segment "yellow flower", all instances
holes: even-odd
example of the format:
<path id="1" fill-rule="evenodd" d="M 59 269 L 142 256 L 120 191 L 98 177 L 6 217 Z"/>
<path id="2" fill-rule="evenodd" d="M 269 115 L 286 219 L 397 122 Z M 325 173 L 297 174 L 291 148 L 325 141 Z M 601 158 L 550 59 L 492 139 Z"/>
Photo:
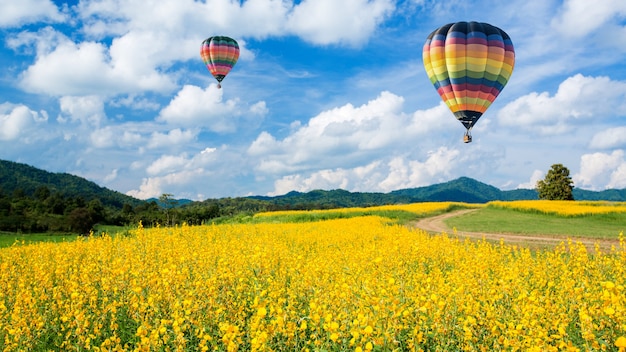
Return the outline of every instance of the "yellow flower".
<path id="1" fill-rule="evenodd" d="M 267 309 L 264 307 L 260 307 L 257 312 L 257 314 L 261 317 L 265 317 L 267 314 Z"/>

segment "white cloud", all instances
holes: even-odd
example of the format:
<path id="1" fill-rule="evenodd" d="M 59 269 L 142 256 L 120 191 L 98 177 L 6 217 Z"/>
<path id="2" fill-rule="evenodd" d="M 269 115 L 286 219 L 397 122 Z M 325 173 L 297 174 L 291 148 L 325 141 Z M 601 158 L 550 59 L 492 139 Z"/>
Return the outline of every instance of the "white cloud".
<path id="1" fill-rule="evenodd" d="M 561 14 L 553 20 L 552 27 L 567 36 L 579 37 L 584 36 L 603 27 L 606 28 L 608 22 L 612 21 L 617 21 L 626 18 L 626 2 L 619 0 L 606 0 L 598 2 L 593 2 L 585 0 L 566 0 L 564 2 Z M 603 30 L 605 36 L 607 30 Z"/>
<path id="2" fill-rule="evenodd" d="M 160 105 L 156 102 L 151 100 L 133 95 L 129 95 L 118 99 L 114 99 L 110 101 L 110 105 L 114 107 L 126 107 L 130 108 L 134 110 L 151 110 L 155 111 L 159 109 Z"/>
<path id="3" fill-rule="evenodd" d="M 461 163 L 462 159 L 467 159 L 467 156 L 463 156 L 459 150 L 441 147 L 436 150 L 429 152 L 425 161 L 421 162 L 416 160 L 411 160 L 407 161 L 401 158 L 394 158 L 388 163 L 389 168 L 387 176 L 380 184 L 380 190 L 385 191 L 423 186 L 438 181 L 449 180 L 456 170 L 461 171 L 455 167 Z"/>
<path id="4" fill-rule="evenodd" d="M 614 81 L 607 77 L 589 77 L 578 74 L 561 83 L 556 94 L 551 97 L 547 92 L 541 93 L 533 93 L 519 98 L 503 107 L 498 114 L 498 120 L 501 125 L 522 129 L 544 135 L 553 135 L 567 133 L 574 129 L 576 125 L 595 124 L 599 120 L 617 116 L 626 116 L 626 83 L 621 81 Z"/>
<path id="5" fill-rule="evenodd" d="M 0 27 L 11 27 L 31 23 L 42 21 L 57 22 L 64 20 L 64 16 L 57 8 L 51 0 L 0 0 L 0 7 L 3 11 L 0 11 Z"/>
<path id="6" fill-rule="evenodd" d="M 615 188 L 617 189 L 626 188 L 626 163 L 624 150 L 618 149 L 609 154 L 603 153 L 582 154 L 580 161 L 580 172 L 572 176 L 573 181 L 577 187 L 585 189 L 597 190 L 601 190 L 609 188 Z"/>
<path id="7" fill-rule="evenodd" d="M 114 147 L 125 148 L 142 148 L 145 142 L 148 138 L 142 135 L 145 129 L 149 129 L 147 125 L 141 126 L 136 126 L 132 124 L 120 124 L 118 125 L 112 124 L 110 125 L 95 129 L 90 134 L 90 139 L 93 147 L 98 148 L 110 148 Z"/>
<path id="8" fill-rule="evenodd" d="M 624 162 L 616 168 L 611 174 L 611 177 L 609 182 L 606 186 L 607 189 L 626 189 L 626 162 Z"/>
<path id="9" fill-rule="evenodd" d="M 200 199 L 201 191 L 191 195 L 190 190 L 196 188 L 203 189 L 224 187 L 211 178 L 218 174 L 217 179 L 223 179 L 224 174 L 233 174 L 232 169 L 222 168 L 216 165 L 225 162 L 219 158 L 237 163 L 241 166 L 241 162 L 234 157 L 232 153 L 228 154 L 225 148 L 220 149 L 208 147 L 191 156 L 185 153 L 177 155 L 163 155 L 152 162 L 145 169 L 148 176 L 143 178 L 138 190 L 129 190 L 126 194 L 142 199 L 159 196 L 164 193 L 172 193 L 180 197 L 187 197 Z M 136 171 L 140 171 L 144 166 L 144 161 L 132 163 L 132 168 Z"/>
<path id="10" fill-rule="evenodd" d="M 346 0 L 342 1 L 324 0 L 306 0 L 295 4 L 291 1 L 275 0 L 251 0 L 240 2 L 228 0 L 214 0 L 204 3 L 195 1 L 173 0 L 164 0 L 157 3 L 109 0 L 94 2 L 81 2 L 79 6 L 80 15 L 86 23 L 85 32 L 97 38 L 112 35 L 123 35 L 158 28 L 164 33 L 170 33 L 173 40 L 162 40 L 163 44 L 175 49 L 168 52 L 158 50 L 163 55 L 177 55 L 181 58 L 190 58 L 186 50 L 198 44 L 198 33 L 206 33 L 208 27 L 210 33 L 228 32 L 235 37 L 252 37 L 260 39 L 270 36 L 296 35 L 311 43 L 320 44 L 338 44 L 359 45 L 364 43 L 382 21 L 394 11 L 394 3 L 390 0 Z"/>
<path id="11" fill-rule="evenodd" d="M 163 176 L 155 177 L 149 177 L 142 179 L 142 183 L 139 188 L 139 190 L 133 190 L 126 192 L 126 194 L 140 199 L 157 198 L 165 193 L 171 193 L 166 190 L 172 187 L 170 186 L 175 186 L 183 184 L 187 184 L 205 175 L 203 169 L 195 169 L 193 170 L 184 170 L 167 174 Z"/>
<path id="12" fill-rule="evenodd" d="M 525 183 L 522 183 L 517 186 L 517 189 L 535 189 L 538 181 L 543 179 L 544 177 L 544 172 L 540 170 L 534 170 L 530 178 L 529 182 Z"/>
<path id="13" fill-rule="evenodd" d="M 127 45 L 115 43 L 125 43 L 125 40 L 115 40 L 110 49 L 103 43 L 91 41 L 76 43 L 63 35 L 49 28 L 40 30 L 37 35 L 26 33 L 11 42 L 14 49 L 23 46 L 35 45 L 37 52 L 37 60 L 21 74 L 19 85 L 28 92 L 48 94 L 52 96 L 75 95 L 114 95 L 149 91 L 160 92 L 170 91 L 175 85 L 172 78 L 161 72 L 153 61 L 148 61 L 147 57 L 153 53 L 144 48 L 149 53 L 138 53 L 136 48 L 131 50 Z"/>
<path id="14" fill-rule="evenodd" d="M 106 184 L 107 183 L 114 181 L 117 177 L 118 171 L 118 169 L 113 169 L 110 173 L 103 178 L 103 180 Z"/>
<path id="15" fill-rule="evenodd" d="M 115 139 L 117 136 L 116 132 L 114 128 L 108 127 L 97 129 L 90 134 L 90 139 L 93 146 L 97 148 L 107 148 L 115 145 Z"/>
<path id="16" fill-rule="evenodd" d="M 268 195 L 281 195 L 293 190 L 304 192 L 316 189 L 335 189 L 339 188 L 351 191 L 378 192 L 388 192 L 400 189 L 419 187 L 445 181 L 489 168 L 495 168 L 501 157 L 494 154 L 489 157 L 484 157 L 490 153 L 478 150 L 469 154 L 457 149 L 450 149 L 446 147 L 441 147 L 428 152 L 421 161 L 406 157 L 397 157 L 385 158 L 352 168 L 346 168 L 324 169 L 316 171 L 291 174 L 282 177 L 274 182 L 274 190 Z"/>
<path id="17" fill-rule="evenodd" d="M 172 155 L 164 155 L 152 163 L 146 170 L 149 175 L 154 175 L 161 174 L 174 171 L 179 169 L 187 163 L 188 161 L 185 155 L 174 156 Z"/>
<path id="18" fill-rule="evenodd" d="M 24 105 L 16 105 L 8 103 L 0 104 L 0 141 L 9 141 L 16 140 L 23 136 L 27 136 L 29 129 L 39 122 L 47 121 L 47 115 L 43 110 L 41 114 L 31 110 Z"/>
<path id="19" fill-rule="evenodd" d="M 389 0 L 305 0 L 295 7 L 289 17 L 287 25 L 295 34 L 312 43 L 325 45 L 330 44 L 345 44 L 356 46 L 363 44 L 385 18 L 391 14 L 394 9 L 394 3 Z"/>
<path id="20" fill-rule="evenodd" d="M 98 127 L 106 121 L 106 116 L 104 110 L 104 104 L 101 97 L 95 96 L 64 96 L 59 99 L 61 114 L 57 119 L 60 123 L 71 122 L 78 122 L 83 125 L 93 127 Z"/>
<path id="21" fill-rule="evenodd" d="M 204 89 L 191 85 L 185 85 L 164 109 L 160 113 L 158 119 L 174 126 L 193 127 L 201 127 L 211 131 L 223 133 L 234 132 L 239 128 L 248 128 L 256 126 L 260 123 L 262 117 L 266 115 L 268 111 L 263 100 L 248 107 L 244 106 L 238 99 L 230 99 L 223 102 L 223 90 L 217 89 L 215 83 Z"/>
<path id="22" fill-rule="evenodd" d="M 626 126 L 620 126 L 607 129 L 597 133 L 592 137 L 590 144 L 590 148 L 601 149 L 606 149 L 617 148 L 621 147 L 626 146 Z"/>
<path id="23" fill-rule="evenodd" d="M 357 166 L 365 158 L 370 158 L 400 150 L 404 152 L 418 148 L 419 143 L 429 138 L 418 138 L 433 131 L 445 129 L 447 125 L 439 122 L 443 119 L 450 119 L 449 112 L 443 103 L 427 111 L 417 111 L 411 115 L 402 112 L 404 98 L 385 91 L 376 98 L 358 107 L 349 104 L 323 112 L 309 120 L 308 124 L 301 126 L 280 141 L 267 132 L 262 132 L 247 150 L 249 155 L 260 159 L 257 170 L 263 173 L 277 174 L 290 173 L 311 168 L 333 169 L 338 167 Z M 402 145 L 407 145 L 403 151 Z"/>
<path id="24" fill-rule="evenodd" d="M 182 130 L 177 128 L 172 130 L 167 133 L 153 132 L 151 136 L 148 144 L 148 148 L 160 148 L 170 146 L 177 146 L 182 144 L 186 144 L 192 141 L 197 137 L 197 133 L 191 130 Z"/>

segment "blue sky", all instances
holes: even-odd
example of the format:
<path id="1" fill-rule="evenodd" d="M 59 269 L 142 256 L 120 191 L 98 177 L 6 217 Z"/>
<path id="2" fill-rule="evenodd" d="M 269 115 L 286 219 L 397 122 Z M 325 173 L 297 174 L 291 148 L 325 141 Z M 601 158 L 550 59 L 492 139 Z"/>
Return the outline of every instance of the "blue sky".
<path id="1" fill-rule="evenodd" d="M 555 162 L 569 167 L 576 187 L 593 190 L 626 187 L 626 3 L 622 0 L 587 1 L 519 0 L 438 1 L 418 0 L 252 0 L 242 1 L 220 0 L 85 0 L 67 2 L 44 0 L 0 0 L 0 159 L 24 163 L 53 172 L 65 172 L 81 176 L 108 188 L 143 199 L 167 193 L 194 200 L 252 195 L 282 195 L 292 190 L 337 189 L 365 192 L 382 192 L 428 185 L 467 176 L 503 189 L 533 188 Z M 445 107 L 425 74 L 420 54 L 427 35 L 441 25 L 458 21 L 488 22 L 505 30 L 513 39 L 517 62 L 509 83 L 473 129 L 473 143 L 462 143 L 463 127 Z M 199 56 L 201 41 L 216 34 L 236 38 L 242 54 L 220 90 Z"/>

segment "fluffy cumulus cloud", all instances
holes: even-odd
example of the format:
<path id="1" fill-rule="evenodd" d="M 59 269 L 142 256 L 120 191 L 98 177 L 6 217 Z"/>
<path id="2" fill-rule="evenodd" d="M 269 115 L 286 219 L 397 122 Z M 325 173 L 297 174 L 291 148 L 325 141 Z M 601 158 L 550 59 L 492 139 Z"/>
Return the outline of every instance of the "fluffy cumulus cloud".
<path id="1" fill-rule="evenodd" d="M 519 98 L 505 106 L 498 114 L 498 120 L 501 125 L 517 128 L 544 135 L 551 135 L 564 134 L 570 132 L 577 126 L 595 124 L 605 119 L 626 116 L 626 82 L 614 81 L 607 77 L 589 77 L 578 74 L 562 82 L 553 97 L 547 92 L 530 94 Z"/>
<path id="2" fill-rule="evenodd" d="M 394 2 L 389 0 L 345 0 L 341 1 L 331 0 L 305 0 L 295 7 L 288 17 L 286 27 L 295 34 L 312 43 L 325 45 L 329 44 L 344 43 L 354 46 L 363 44 L 383 20 L 394 11 Z"/>
<path id="3" fill-rule="evenodd" d="M 331 169 L 357 165 L 370 158 L 390 153 L 402 145 L 407 145 L 405 151 L 417 148 L 420 135 L 424 136 L 430 131 L 446 127 L 437 122 L 449 117 L 449 113 L 443 104 L 426 111 L 417 111 L 412 114 L 402 112 L 404 98 L 385 91 L 376 98 L 358 107 L 349 104 L 323 112 L 309 120 L 308 124 L 299 127 L 293 133 L 281 140 L 266 132 L 261 133 L 248 149 L 248 155 L 259 158 L 257 170 L 263 173 L 281 174 L 314 168 Z"/>
<path id="4" fill-rule="evenodd" d="M 316 189 L 344 189 L 352 191 L 381 192 L 389 192 L 394 190 L 424 186 L 439 182 L 443 182 L 465 175 L 468 171 L 481 172 L 489 168 L 495 168 L 503 156 L 484 151 L 469 153 L 454 148 L 440 147 L 426 153 L 421 161 L 414 157 L 402 156 L 383 158 L 364 165 L 351 168 L 339 168 L 292 174 L 284 176 L 274 182 L 274 189 L 269 195 L 277 195 L 284 194 L 292 190 L 304 192 Z M 489 158 L 484 156 L 490 154 Z"/>
<path id="5" fill-rule="evenodd" d="M 585 0 L 566 0 L 563 5 L 561 13 L 553 20 L 552 25 L 555 29 L 563 33 L 568 36 L 579 37 L 586 35 L 601 28 L 605 34 L 611 30 L 611 27 L 624 28 L 623 21 L 626 17 L 626 2 L 619 0 L 609 0 L 598 2 L 592 2 Z"/>
<path id="6" fill-rule="evenodd" d="M 149 177 L 143 178 L 138 190 L 132 190 L 127 192 L 126 194 L 134 197 L 140 199 L 157 198 L 164 193 L 170 193 L 163 190 L 168 189 L 174 189 L 176 185 L 189 183 L 196 179 L 204 176 L 204 173 L 202 169 L 194 169 L 192 170 L 182 170 L 157 177 Z M 179 198 L 181 195 L 179 192 Z"/>
<path id="7" fill-rule="evenodd" d="M 205 2 L 186 0 L 165 0 L 155 3 L 110 0 L 106 1 L 82 1 L 77 9 L 85 22 L 85 32 L 95 37 L 102 37 L 143 31 L 147 29 L 161 28 L 164 33 L 172 33 L 173 38 L 179 38 L 175 49 L 181 49 L 190 44 L 187 40 L 208 28 L 213 28 L 215 32 L 226 31 L 237 37 L 242 36 L 264 38 L 268 36 L 297 35 L 308 41 L 318 44 L 346 43 L 351 45 L 363 43 L 386 17 L 390 15 L 394 8 L 394 2 L 390 0 L 349 0 L 343 1 L 321 0 L 307 0 L 296 2 L 277 0 L 252 0 L 246 1 L 216 0 Z"/>
<path id="8" fill-rule="evenodd" d="M 585 154 L 581 156 L 580 167 L 580 171 L 572 176 L 577 187 L 585 189 L 597 190 L 610 189 L 619 189 L 626 188 L 626 162 L 624 150 L 618 149 L 609 154 L 605 153 L 597 153 Z"/>
<path id="9" fill-rule="evenodd" d="M 0 0 L 0 8 L 3 8 L 0 12 L 0 28 L 5 27 L 11 27 L 40 21 L 55 22 L 63 21 L 64 16 L 51 0 L 22 0 L 18 1 L 10 0 Z"/>
<path id="10" fill-rule="evenodd" d="M 592 138 L 590 142 L 590 147 L 596 149 L 609 149 L 622 147 L 626 147 L 626 126 L 619 126 L 606 129 L 595 134 Z"/>
<path id="11" fill-rule="evenodd" d="M 109 49 L 103 42 L 90 41 L 75 42 L 58 32 L 48 27 L 36 33 L 23 33 L 11 42 L 15 49 L 34 47 L 37 55 L 35 62 L 21 74 L 19 84 L 26 91 L 54 96 L 75 95 L 93 95 L 114 96 L 120 94 L 132 94 L 145 91 L 164 92 L 172 90 L 175 86 L 173 78 L 160 71 L 154 60 L 148 61 L 147 57 L 148 53 L 141 53 L 128 49 L 123 40 L 114 41 Z"/>
<path id="12" fill-rule="evenodd" d="M 211 131 L 223 133 L 236 131 L 238 127 L 243 125 L 249 127 L 257 125 L 268 111 L 263 101 L 255 103 L 250 106 L 246 106 L 237 99 L 223 100 L 223 91 L 213 84 L 205 89 L 191 85 L 185 85 L 164 109 L 160 113 L 158 119 L 174 126 L 201 127 Z"/>
<path id="13" fill-rule="evenodd" d="M 96 96 L 65 96 L 60 99 L 60 106 L 61 114 L 57 119 L 60 123 L 71 122 L 92 127 L 98 127 L 106 121 L 106 115 L 104 111 L 104 103 L 100 97 Z"/>
<path id="14" fill-rule="evenodd" d="M 203 195 L 201 191 L 213 191 L 224 185 L 217 180 L 223 179 L 228 174 L 232 175 L 236 174 L 234 167 L 243 163 L 234 152 L 225 147 L 219 148 L 208 147 L 194 154 L 183 153 L 176 155 L 168 154 L 162 155 L 146 165 L 145 161 L 139 161 L 133 164 L 136 171 L 147 176 L 143 178 L 139 188 L 128 191 L 127 194 L 141 199 L 157 197 L 164 193 L 176 193 L 178 197 L 184 197 L 202 200 Z M 224 160 L 230 161 L 226 164 Z"/>
<path id="15" fill-rule="evenodd" d="M 543 179 L 545 176 L 544 177 L 544 172 L 540 170 L 534 170 L 530 178 L 529 182 L 519 184 L 517 187 L 519 189 L 535 189 L 538 181 Z"/>
<path id="16" fill-rule="evenodd" d="M 43 111 L 39 113 L 31 110 L 27 107 L 23 105 L 16 105 L 8 103 L 0 104 L 0 141 L 15 141 L 22 137 L 28 138 L 28 131 L 38 123 L 47 121 L 47 114 Z"/>

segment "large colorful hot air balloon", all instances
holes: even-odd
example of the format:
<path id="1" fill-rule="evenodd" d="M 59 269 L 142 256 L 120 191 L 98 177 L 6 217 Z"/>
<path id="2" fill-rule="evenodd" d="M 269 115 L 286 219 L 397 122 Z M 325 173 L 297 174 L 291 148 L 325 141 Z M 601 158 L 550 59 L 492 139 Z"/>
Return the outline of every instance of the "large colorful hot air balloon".
<path id="1" fill-rule="evenodd" d="M 502 29 L 486 23 L 472 22 L 458 22 L 445 25 L 432 32 L 428 37 L 423 48 L 423 63 L 428 76 L 438 93 L 457 119 L 466 127 L 464 139 L 465 144 L 471 142 L 471 129 L 499 94 L 507 83 L 513 71 L 515 59 L 514 48 L 510 37 Z"/>
<path id="2" fill-rule="evenodd" d="M 230 71 L 237 61 L 239 56 L 239 45 L 234 39 L 224 36 L 214 36 L 208 38 L 202 42 L 200 54 L 208 69 L 218 82 L 218 88 L 221 88 L 221 82 Z"/>

